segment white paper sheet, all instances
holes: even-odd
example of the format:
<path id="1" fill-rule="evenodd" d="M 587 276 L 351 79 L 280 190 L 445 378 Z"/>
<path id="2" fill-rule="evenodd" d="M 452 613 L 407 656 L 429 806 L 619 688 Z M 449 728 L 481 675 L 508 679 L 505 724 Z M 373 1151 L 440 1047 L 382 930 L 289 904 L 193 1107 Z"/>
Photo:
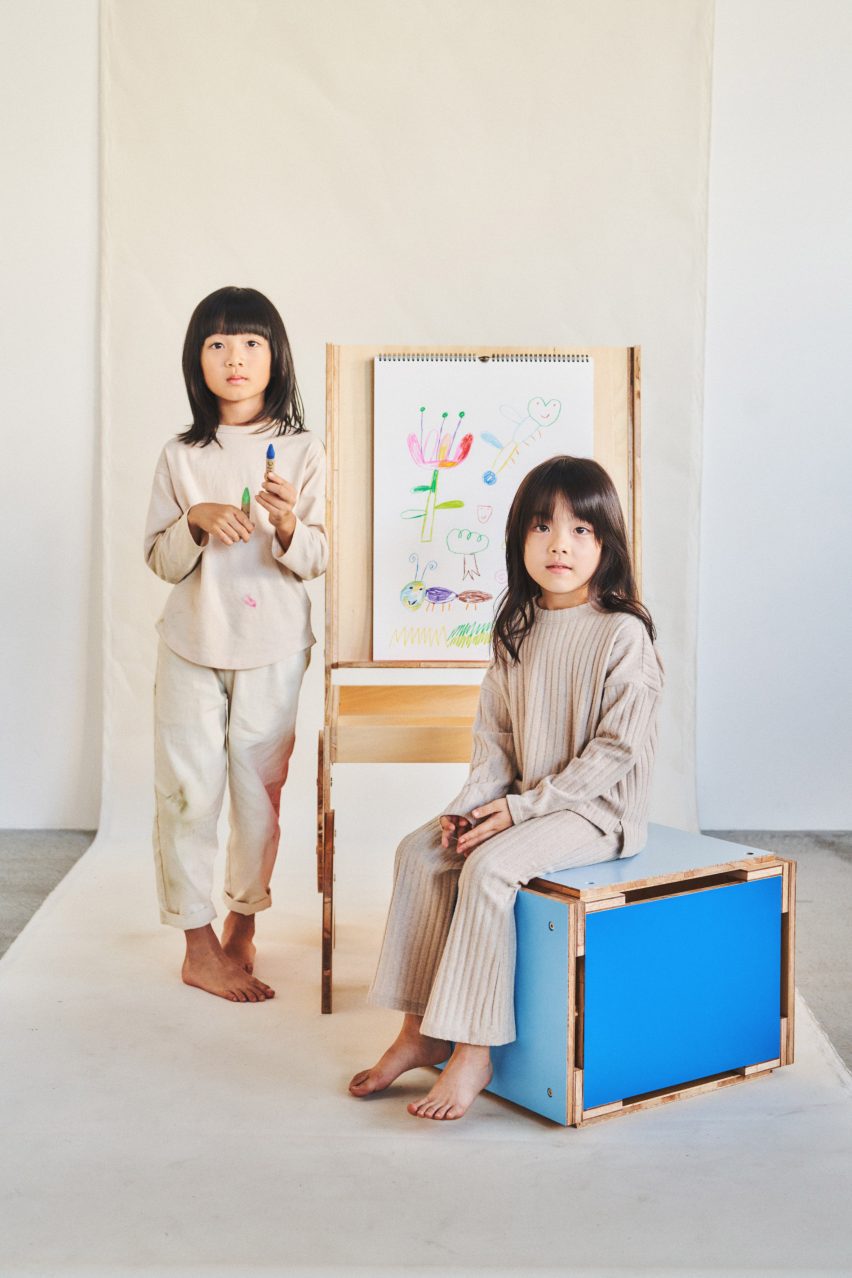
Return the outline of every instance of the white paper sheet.
<path id="1" fill-rule="evenodd" d="M 373 660 L 488 660 L 491 626 L 506 580 L 504 534 L 510 503 L 523 477 L 544 459 L 559 454 L 593 456 L 593 365 L 590 357 L 492 357 L 486 361 L 473 357 L 385 357 L 375 360 L 373 568 Z"/>

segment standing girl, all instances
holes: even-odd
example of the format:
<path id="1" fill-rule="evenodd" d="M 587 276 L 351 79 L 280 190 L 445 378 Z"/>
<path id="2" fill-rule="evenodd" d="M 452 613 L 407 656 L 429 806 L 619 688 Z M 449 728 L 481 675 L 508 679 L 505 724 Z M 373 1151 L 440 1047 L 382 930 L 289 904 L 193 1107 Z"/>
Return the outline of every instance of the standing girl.
<path id="1" fill-rule="evenodd" d="M 254 913 L 271 906 L 270 881 L 278 847 L 280 798 L 294 744 L 299 691 L 314 639 L 304 582 L 325 571 L 329 548 L 323 520 L 324 450 L 319 439 L 305 429 L 289 343 L 281 317 L 270 301 L 254 289 L 226 287 L 201 300 L 191 317 L 183 350 L 183 371 L 193 416 L 192 426 L 164 446 L 156 467 L 145 535 L 145 558 L 154 573 L 174 585 L 157 628 L 160 636 L 155 687 L 155 799 L 154 846 L 161 920 L 184 931 L 186 942 L 183 981 L 232 1001 L 260 1002 L 275 992 L 254 976 Z M 211 897 L 218 820 L 227 779 L 230 793 L 230 827 L 225 884 L 226 916 L 220 942 L 210 925 L 216 914 Z"/>
<path id="2" fill-rule="evenodd" d="M 368 1001 L 404 1012 L 402 1031 L 377 1064 L 353 1077 L 349 1090 L 358 1097 L 381 1090 L 407 1069 L 450 1061 L 428 1094 L 407 1107 L 415 1117 L 459 1119 L 491 1078 L 490 1047 L 515 1039 L 513 999 L 515 954 L 514 901 L 519 886 L 551 870 L 633 855 L 644 845 L 663 671 L 650 615 L 638 600 L 618 496 L 608 474 L 594 461 L 559 455 L 534 468 L 521 483 L 511 507 L 506 530 L 508 585 L 494 623 L 492 660 L 481 684 L 469 776 L 462 790 L 440 815 L 404 838 L 397 851 L 393 893 L 382 951 Z"/>

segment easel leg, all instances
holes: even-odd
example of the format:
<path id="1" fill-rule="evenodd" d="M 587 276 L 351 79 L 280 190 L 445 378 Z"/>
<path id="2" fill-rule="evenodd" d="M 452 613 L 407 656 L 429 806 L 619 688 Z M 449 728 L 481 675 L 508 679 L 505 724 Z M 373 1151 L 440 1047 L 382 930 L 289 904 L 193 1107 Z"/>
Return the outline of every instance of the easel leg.
<path id="1" fill-rule="evenodd" d="M 317 839 L 316 846 L 317 868 L 317 891 L 322 893 L 324 878 L 323 872 L 324 850 L 325 799 L 324 776 L 324 734 L 321 730 L 318 735 L 317 797 Z"/>
<path id="2" fill-rule="evenodd" d="M 332 1012 L 333 940 L 334 832 L 334 812 L 325 812 L 324 832 L 323 867 L 322 954 L 322 983 L 321 1010 L 324 1015 Z"/>

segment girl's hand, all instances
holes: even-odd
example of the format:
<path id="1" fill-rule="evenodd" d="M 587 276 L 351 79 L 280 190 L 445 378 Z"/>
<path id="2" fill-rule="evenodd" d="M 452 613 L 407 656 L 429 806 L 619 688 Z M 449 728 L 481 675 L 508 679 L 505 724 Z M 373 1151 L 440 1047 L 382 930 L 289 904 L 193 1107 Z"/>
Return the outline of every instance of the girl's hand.
<path id="1" fill-rule="evenodd" d="M 466 857 L 487 839 L 512 826 L 513 822 L 506 798 L 501 798 L 471 810 L 471 814 L 476 820 L 476 824 L 458 838 L 457 849 L 462 856 Z"/>
<path id="2" fill-rule="evenodd" d="M 273 472 L 265 478 L 261 492 L 256 495 L 256 501 L 267 511 L 270 522 L 277 533 L 284 549 L 289 545 L 296 523 L 294 508 L 298 495 L 294 485 Z"/>
<path id="3" fill-rule="evenodd" d="M 459 815 L 446 815 L 439 818 L 442 831 L 441 846 L 447 849 L 455 845 L 459 834 L 471 828 L 471 823 L 467 817 Z"/>
<path id="4" fill-rule="evenodd" d="M 247 543 L 254 529 L 254 524 L 238 507 L 216 503 L 201 503 L 191 507 L 187 513 L 189 526 L 194 539 L 198 545 L 205 545 L 208 534 L 216 537 L 224 544 L 230 546 L 241 540 Z M 199 531 L 205 535 L 203 541 L 196 535 Z"/>

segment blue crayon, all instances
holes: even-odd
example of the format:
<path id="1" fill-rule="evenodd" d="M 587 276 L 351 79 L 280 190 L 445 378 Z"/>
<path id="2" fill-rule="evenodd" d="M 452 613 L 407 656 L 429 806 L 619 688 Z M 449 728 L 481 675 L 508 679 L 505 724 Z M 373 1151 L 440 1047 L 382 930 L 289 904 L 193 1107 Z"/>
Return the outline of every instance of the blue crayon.
<path id="1" fill-rule="evenodd" d="M 273 445 L 270 443 L 267 449 L 266 456 L 266 470 L 265 472 L 268 477 L 274 470 L 275 451 Z"/>

